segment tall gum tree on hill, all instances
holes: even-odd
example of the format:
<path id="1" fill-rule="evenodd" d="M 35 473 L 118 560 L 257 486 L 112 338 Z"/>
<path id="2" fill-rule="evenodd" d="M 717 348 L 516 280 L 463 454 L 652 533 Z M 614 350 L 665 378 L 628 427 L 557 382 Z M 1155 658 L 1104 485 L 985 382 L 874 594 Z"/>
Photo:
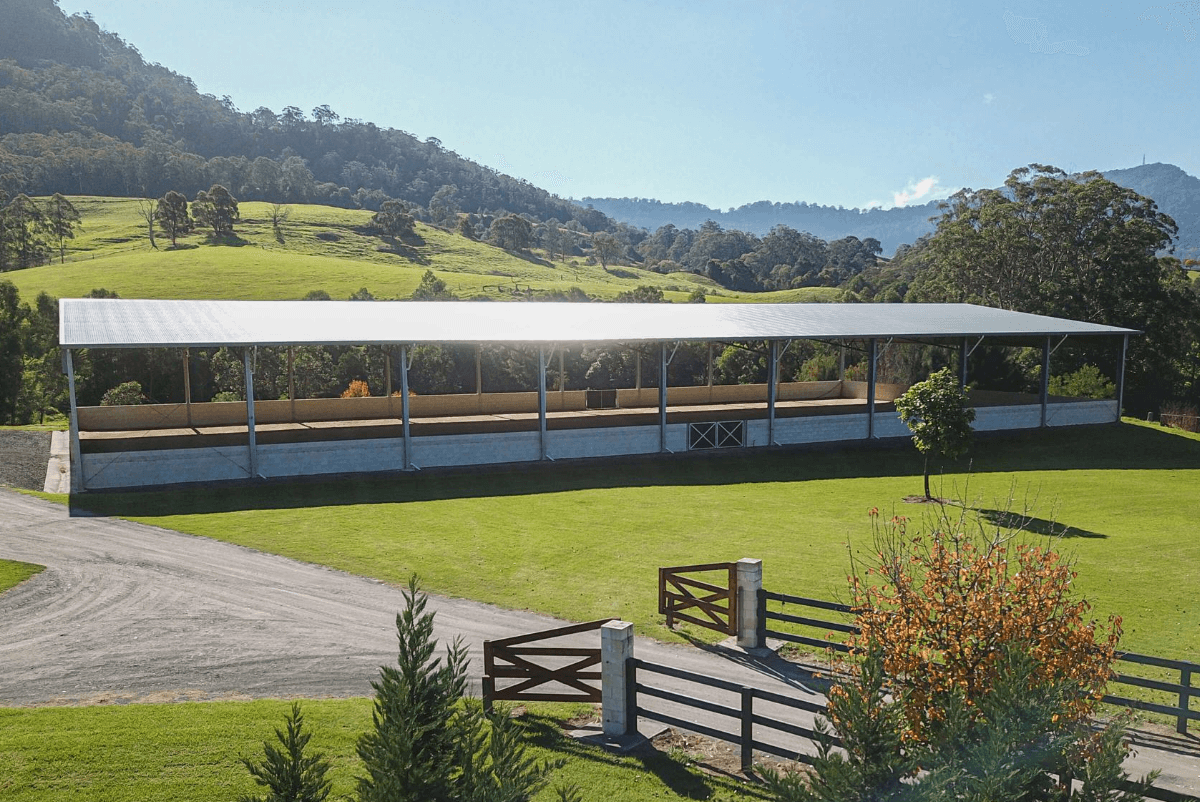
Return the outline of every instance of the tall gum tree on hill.
<path id="1" fill-rule="evenodd" d="M 934 235 L 896 261 L 920 266 L 906 300 L 922 302 L 967 302 L 1136 329 L 1146 333 L 1131 340 L 1127 371 L 1127 404 L 1139 410 L 1193 389 L 1183 386 L 1178 361 L 1188 354 L 1200 334 L 1200 302 L 1177 261 L 1157 256 L 1170 246 L 1177 230 L 1174 220 L 1158 211 L 1154 201 L 1117 185 L 1094 172 L 1070 175 L 1055 167 L 1037 164 L 1012 171 L 1002 189 L 962 190 L 945 203 Z"/>

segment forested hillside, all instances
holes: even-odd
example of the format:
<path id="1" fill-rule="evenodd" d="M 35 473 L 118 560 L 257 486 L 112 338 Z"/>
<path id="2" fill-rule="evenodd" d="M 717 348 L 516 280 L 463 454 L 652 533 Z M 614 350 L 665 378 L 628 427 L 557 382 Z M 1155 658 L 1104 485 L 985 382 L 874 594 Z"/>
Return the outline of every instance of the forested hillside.
<path id="1" fill-rule="evenodd" d="M 582 202 L 613 218 L 653 230 L 668 223 L 680 227 L 698 227 L 707 221 L 713 221 L 724 227 L 764 236 L 773 228 L 780 225 L 810 233 L 827 241 L 852 236 L 879 241 L 883 254 L 890 255 L 903 243 L 911 243 L 934 228 L 931 219 L 939 214 L 936 202 L 903 208 L 860 210 L 798 202 L 784 203 L 762 201 L 723 211 L 696 203 L 664 203 L 658 200 L 637 198 L 602 198 L 584 197 Z"/>
<path id="2" fill-rule="evenodd" d="M 522 213 L 540 219 L 574 220 L 589 231 L 613 227 L 606 217 L 448 151 L 435 137 L 420 141 L 409 133 L 354 119 L 343 119 L 327 104 L 307 112 L 295 107 L 239 111 L 230 99 L 201 94 L 191 80 L 159 64 L 147 64 L 136 48 L 85 16 L 66 17 L 53 0 L 3 0 L 0 13 L 0 190 L 31 195 L 70 194 L 158 197 L 172 189 L 190 196 L 217 183 L 227 187 L 238 199 L 317 203 L 377 210 L 387 198 L 398 198 L 429 212 L 437 223 L 461 211 Z"/>

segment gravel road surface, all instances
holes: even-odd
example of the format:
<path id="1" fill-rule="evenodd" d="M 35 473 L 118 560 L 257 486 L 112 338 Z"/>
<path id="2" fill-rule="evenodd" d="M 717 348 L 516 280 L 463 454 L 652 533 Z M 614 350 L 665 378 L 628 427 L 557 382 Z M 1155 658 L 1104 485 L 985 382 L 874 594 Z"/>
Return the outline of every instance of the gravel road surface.
<path id="1" fill-rule="evenodd" d="M 44 486 L 52 434 L 48 432 L 0 431 L 0 485 L 36 490 L 42 490 Z"/>
<path id="2" fill-rule="evenodd" d="M 381 665 L 395 660 L 395 614 L 403 602 L 398 587 L 216 541 L 114 519 L 70 516 L 65 507 L 0 489 L 0 557 L 47 565 L 44 572 L 0 596 L 0 706 L 273 697 L 338 697 L 367 695 Z M 774 657 L 753 658 L 733 649 L 670 646 L 639 638 L 634 651 L 641 659 L 820 702 L 819 689 L 807 674 Z M 548 617 L 454 599 L 431 597 L 439 639 L 462 637 L 470 649 L 474 691 L 478 695 L 483 641 L 567 624 Z M 1200 796 L 1200 741 L 1150 733 L 1138 736 L 1138 753 L 1127 766 L 1138 775 L 1156 766 L 1164 771 L 1159 784 Z M 654 701 L 655 708 L 691 721 L 707 715 Z M 810 715 L 773 709 L 755 710 L 810 726 Z M 691 696 L 696 688 L 655 677 L 652 683 Z M 573 645 L 599 645 L 598 632 L 575 638 Z M 809 752 L 812 747 L 789 738 L 770 740 Z M 737 724 L 714 716 L 707 723 L 729 730 Z M 643 719 L 643 733 L 657 728 Z M 736 705 L 733 695 L 718 702 Z"/>

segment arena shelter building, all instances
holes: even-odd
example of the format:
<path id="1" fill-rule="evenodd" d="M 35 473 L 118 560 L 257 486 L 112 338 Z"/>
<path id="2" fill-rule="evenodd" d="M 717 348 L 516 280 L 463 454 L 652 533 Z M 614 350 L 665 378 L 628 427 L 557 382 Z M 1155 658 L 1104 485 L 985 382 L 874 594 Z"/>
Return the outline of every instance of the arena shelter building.
<path id="1" fill-rule="evenodd" d="M 400 472 L 437 468 L 734 449 L 756 449 L 904 437 L 910 435 L 891 403 L 906 387 L 877 381 L 877 364 L 889 347 L 910 342 L 951 349 L 966 387 L 968 357 L 981 343 L 1042 348 L 1041 393 L 971 393 L 977 431 L 1111 423 L 1120 420 L 1125 353 L 1134 330 L 965 304 L 685 304 L 271 301 L 64 299 L 60 302 L 60 339 L 70 391 L 70 451 L 72 492 L 342 474 Z M 754 343 L 768 358 L 768 381 L 759 385 L 713 385 L 711 366 L 707 385 L 580 389 L 547 387 L 547 367 L 565 346 L 631 347 L 655 360 L 663 377 L 678 343 L 709 343 L 710 366 L 714 345 Z M 373 397 L 254 400 L 254 369 L 256 348 L 367 344 L 390 352 L 387 394 Z M 77 406 L 73 356 L 78 349 L 179 349 L 186 383 L 184 403 L 90 407 Z M 426 344 L 459 346 L 505 344 L 537 351 L 539 382 L 532 392 L 486 392 L 478 373 L 474 393 L 413 396 L 407 387 L 413 347 Z M 1052 397 L 1049 391 L 1050 355 L 1069 338 L 1093 341 L 1113 357 L 1116 397 L 1104 400 Z M 782 381 L 778 367 L 781 356 L 795 340 L 817 340 L 866 354 L 866 380 Z M 192 403 L 187 366 L 189 350 L 224 346 L 242 351 L 247 401 Z"/>

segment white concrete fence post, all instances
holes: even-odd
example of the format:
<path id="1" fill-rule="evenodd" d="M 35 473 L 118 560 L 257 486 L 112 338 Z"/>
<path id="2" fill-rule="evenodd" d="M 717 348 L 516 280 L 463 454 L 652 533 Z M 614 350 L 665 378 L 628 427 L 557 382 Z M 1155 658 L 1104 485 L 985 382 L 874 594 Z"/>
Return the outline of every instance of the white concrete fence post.
<path id="1" fill-rule="evenodd" d="M 762 586 L 762 559 L 743 558 L 737 562 L 738 624 L 737 645 L 744 649 L 762 648 L 765 644 L 759 643 L 758 610 L 758 593 Z"/>
<path id="2" fill-rule="evenodd" d="M 626 684 L 626 661 L 634 655 L 633 623 L 621 621 L 610 621 L 601 626 L 601 671 L 603 732 L 606 737 L 617 738 L 624 736 L 631 728 L 635 711 L 628 709 L 628 698 Z"/>

